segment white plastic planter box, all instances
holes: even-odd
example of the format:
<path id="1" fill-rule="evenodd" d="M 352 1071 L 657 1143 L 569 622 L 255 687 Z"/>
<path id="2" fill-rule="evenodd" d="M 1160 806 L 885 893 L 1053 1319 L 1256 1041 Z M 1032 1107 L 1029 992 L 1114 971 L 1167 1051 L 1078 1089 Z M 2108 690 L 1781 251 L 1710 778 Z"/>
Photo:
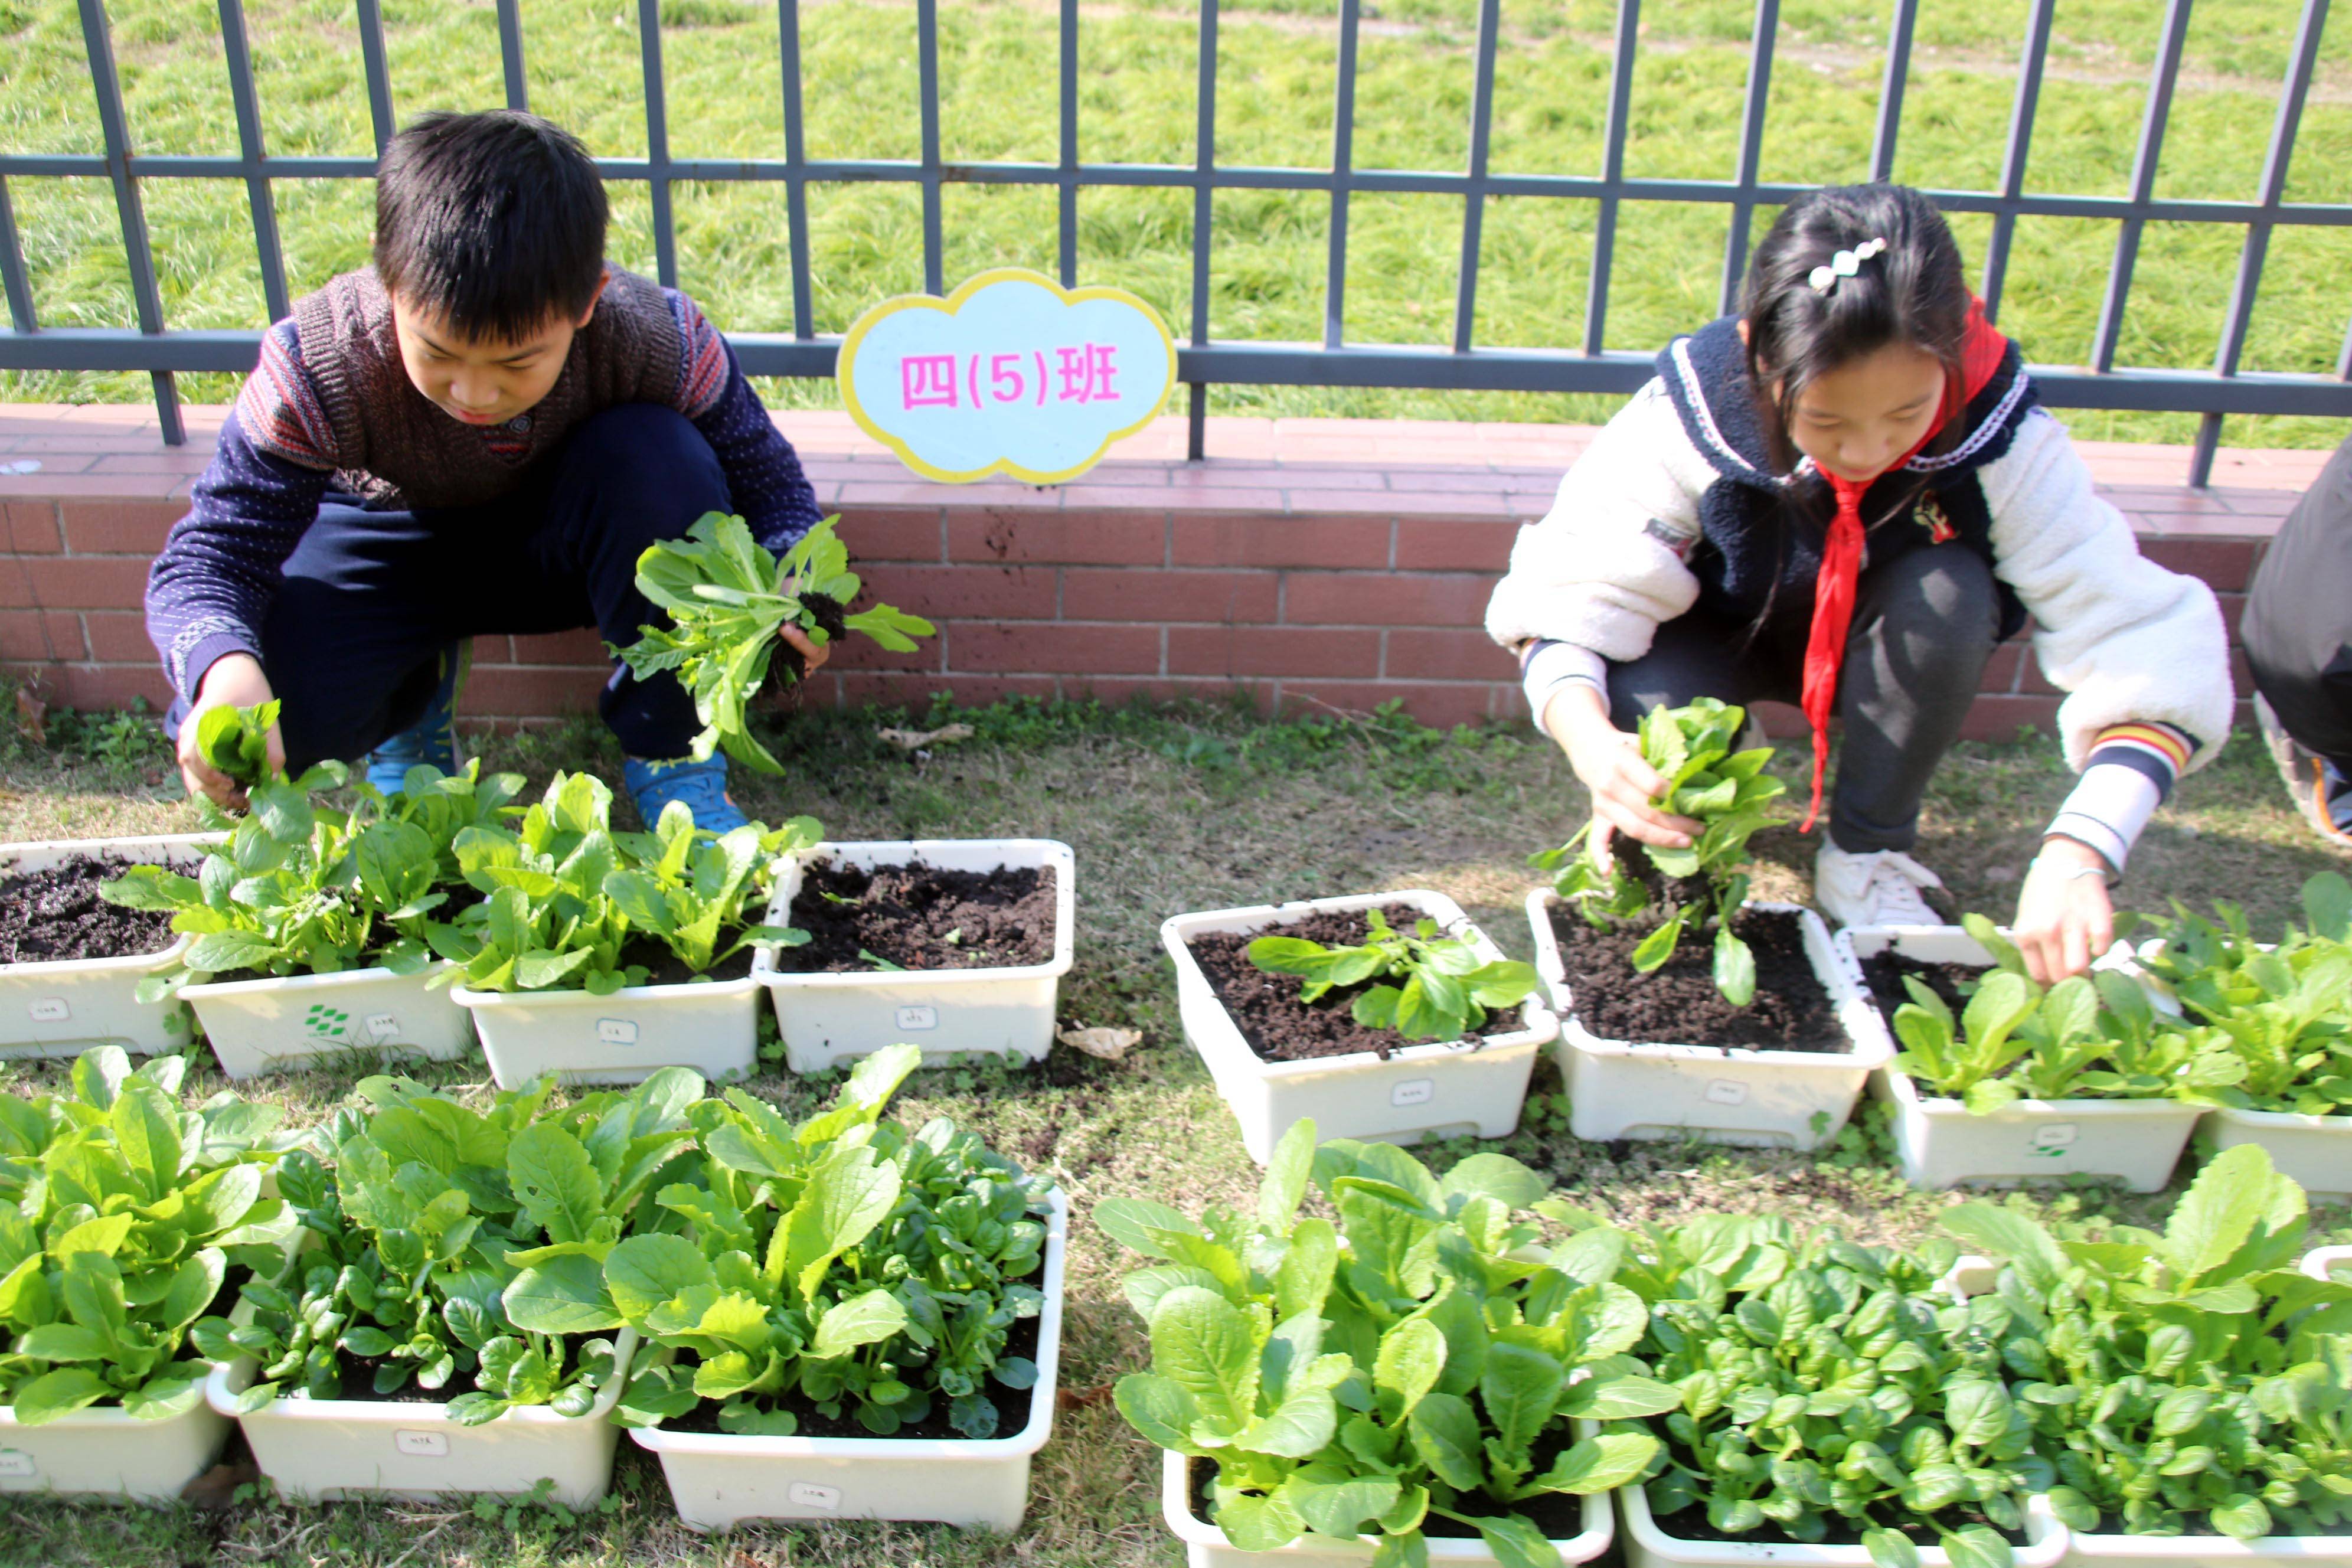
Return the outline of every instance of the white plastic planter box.
<path id="1" fill-rule="evenodd" d="M 70 1058 L 93 1046 L 112 1043 L 139 1055 L 175 1051 L 189 1044 L 193 1029 L 186 1008 L 175 1002 L 139 1003 L 134 994 L 141 978 L 168 965 L 191 939 L 165 932 L 163 948 L 152 953 L 0 965 L 0 1058 Z M 112 858 L 129 867 L 144 863 L 193 868 L 225 836 L 213 834 L 23 843 L 0 847 L 0 877 L 50 868 L 75 856 Z"/>
<path id="2" fill-rule="evenodd" d="M 756 1061 L 758 980 L 747 974 L 738 979 L 625 987 L 602 996 L 581 990 L 495 993 L 453 986 L 454 1000 L 471 1015 L 495 1081 L 502 1089 L 516 1089 L 543 1072 L 554 1071 L 565 1084 L 635 1084 L 667 1066 L 690 1067 L 716 1083 L 749 1077 Z"/>
<path id="3" fill-rule="evenodd" d="M 1038 1370 L 1026 1426 L 1013 1436 L 989 1439 L 782 1437 L 675 1432 L 657 1426 L 631 1430 L 633 1440 L 658 1456 L 681 1522 L 698 1531 L 721 1531 L 749 1520 L 872 1520 L 940 1523 L 1007 1531 L 1018 1527 L 1026 1510 L 1032 1458 L 1048 1439 L 1054 1416 L 1063 1309 L 1067 1207 L 1057 1190 L 1051 1198 L 1035 1362 Z"/>
<path id="4" fill-rule="evenodd" d="M 2326 1280 L 2336 1279 L 2338 1271 L 2343 1272 L 2347 1281 L 2352 1283 L 2352 1245 L 2316 1248 L 2306 1255 L 2302 1265 L 2304 1272 L 2313 1279 Z"/>
<path id="5" fill-rule="evenodd" d="M 1966 1183 L 2005 1186 L 2023 1181 L 2081 1175 L 2119 1179 L 2134 1192 L 2151 1193 L 2165 1188 L 2203 1109 L 2169 1099 L 2019 1100 L 1989 1114 L 1974 1114 L 1958 1099 L 1924 1096 L 1913 1080 L 1890 1064 L 1874 1081 L 1874 1092 L 1893 1105 L 1893 1134 L 1903 1176 L 1913 1186 L 1935 1190 Z M 1889 948 L 1916 962 L 1991 965 L 1991 955 L 1958 927 L 1855 927 L 1838 933 L 1857 963 Z"/>
<path id="6" fill-rule="evenodd" d="M 1162 1510 L 1168 1527 L 1186 1544 L 1188 1568 L 1365 1568 L 1373 1559 L 1376 1546 L 1370 1538 L 1353 1546 L 1301 1541 L 1270 1552 L 1250 1552 L 1232 1545 L 1221 1530 L 1192 1511 L 1186 1456 L 1163 1450 Z M 1582 1497 L 1579 1534 L 1552 1543 L 1566 1564 L 1590 1563 L 1607 1552 L 1614 1535 L 1607 1492 Z M 1494 1568 L 1498 1560 L 1478 1538 L 1425 1537 L 1429 1562 L 1465 1568 Z"/>
<path id="7" fill-rule="evenodd" d="M 469 1427 L 450 1420 L 440 1403 L 279 1397 L 263 1409 L 237 1417 L 259 1470 L 289 1497 L 312 1501 L 375 1495 L 421 1500 L 453 1494 L 520 1495 L 551 1480 L 551 1497 L 574 1508 L 593 1505 L 607 1490 L 619 1428 L 610 1418 L 625 1385 L 637 1339 L 633 1330 L 616 1336 L 614 1364 L 593 1407 L 584 1415 L 569 1418 L 542 1406 L 514 1408 L 489 1422 Z M 212 1409 L 226 1414 L 251 1377 L 252 1363 L 215 1370 L 206 1387 Z"/>
<path id="8" fill-rule="evenodd" d="M 2352 1200 L 2352 1116 L 2324 1116 L 2248 1110 L 2224 1107 L 2208 1110 L 2200 1136 L 2209 1140 L 2216 1152 L 2242 1143 L 2258 1143 L 2267 1151 L 2276 1169 L 2303 1185 L 2311 1198 L 2325 1200 Z"/>
<path id="9" fill-rule="evenodd" d="M 1040 964 L 987 968 L 827 973 L 790 973 L 775 968 L 772 952 L 761 951 L 753 972 L 770 992 L 791 1071 L 811 1074 L 898 1043 L 917 1043 L 934 1066 L 961 1052 L 983 1053 L 1033 1061 L 1044 1058 L 1054 1041 L 1058 984 L 1073 963 L 1074 855 L 1066 844 L 1043 839 L 966 839 L 822 843 L 785 871 L 767 916 L 771 924 L 786 924 L 808 864 L 831 860 L 864 869 L 919 863 L 944 869 L 983 873 L 1002 868 L 1051 868 L 1055 890 L 1055 931 L 1051 956 Z"/>
<path id="10" fill-rule="evenodd" d="M 279 976 L 184 986 L 226 1078 L 241 1081 L 268 1072 L 302 1069 L 319 1059 L 354 1051 L 422 1056 L 436 1062 L 461 1058 L 473 1046 L 473 1028 L 466 1011 L 452 999 L 448 987 L 428 988 L 428 981 L 449 965 L 438 963 L 406 976 L 374 967 L 329 973 Z"/>
<path id="11" fill-rule="evenodd" d="M 0 1406 L 0 1493 L 39 1492 L 162 1503 L 175 1501 L 185 1486 L 215 1463 L 232 1423 L 201 1401 L 193 1409 L 163 1420 L 133 1419 L 118 1405 L 92 1406 L 37 1426 L 19 1426 L 11 1409 Z"/>
<path id="12" fill-rule="evenodd" d="M 1238 1121 L 1247 1153 L 1261 1165 L 1291 1124 L 1311 1116 L 1320 1137 L 1411 1142 L 1431 1133 L 1468 1128 L 1483 1138 L 1507 1137 L 1517 1128 L 1536 1053 L 1557 1034 L 1558 1021 L 1536 996 L 1525 1003 L 1518 1030 L 1497 1027 L 1474 1047 L 1453 1042 L 1399 1045 L 1385 1059 L 1371 1052 L 1292 1061 L 1266 1061 L 1255 1054 L 1228 1015 L 1188 948 L 1190 938 L 1215 932 L 1261 933 L 1325 912 L 1357 912 L 1394 903 L 1411 906 L 1471 944 L 1489 963 L 1505 957 L 1451 900 L 1432 890 L 1404 889 L 1388 893 L 1349 896 L 1174 916 L 1161 924 L 1161 939 L 1176 967 L 1181 1026 Z"/>
<path id="13" fill-rule="evenodd" d="M 1563 1025 L 1554 1051 L 1570 1095 L 1571 1131 L 1584 1141 L 1699 1137 L 1723 1143 L 1811 1150 L 1837 1135 L 1871 1074 L 1892 1058 L 1893 1046 L 1817 913 L 1794 904 L 1751 901 L 1748 910 L 1798 914 L 1808 955 L 1835 1009 L 1838 1034 L 1811 1048 L 1772 1048 L 1622 1041 L 1594 1037 L 1576 1016 L 1550 912 L 1560 901 L 1549 889 L 1537 889 L 1526 900 L 1539 972 Z"/>
<path id="14" fill-rule="evenodd" d="M 1649 1510 L 1644 1488 L 1636 1486 L 1620 1489 L 1616 1495 L 1624 1516 L 1627 1568 L 1679 1568 L 1687 1564 L 1706 1568 L 1737 1568 L 1767 1563 L 1802 1568 L 1871 1568 L 1871 1555 L 1860 1545 L 1814 1545 L 1772 1541 L 1687 1541 L 1664 1534 Z M 2046 1500 L 2037 1496 L 2027 1501 L 2025 1525 L 2027 1542 L 2013 1552 L 2014 1568 L 2053 1568 L 2066 1556 L 2072 1538 L 2066 1528 L 2050 1510 Z M 1940 1547 L 1922 1545 L 1917 1551 L 1923 1568 L 1949 1568 L 1949 1554 Z"/>

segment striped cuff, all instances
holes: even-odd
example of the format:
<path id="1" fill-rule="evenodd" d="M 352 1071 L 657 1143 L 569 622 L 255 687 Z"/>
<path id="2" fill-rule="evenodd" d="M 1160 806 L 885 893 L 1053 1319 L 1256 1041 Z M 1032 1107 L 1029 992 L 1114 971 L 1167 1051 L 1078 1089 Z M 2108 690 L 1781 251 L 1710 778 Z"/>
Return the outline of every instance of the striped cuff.
<path id="1" fill-rule="evenodd" d="M 2155 810 L 2162 804 L 2196 749 L 2196 740 L 2172 726 L 2151 722 L 2136 722 L 2110 727 L 2095 738 L 2082 775 L 2046 832 L 2076 839 L 2097 850 L 2120 875 L 2131 848 Z"/>
<path id="2" fill-rule="evenodd" d="M 1520 655 L 1523 683 L 1535 728 L 1545 734 L 1543 721 L 1548 704 L 1564 687 L 1578 684 L 1591 686 L 1607 699 L 1607 660 L 1598 653 L 1576 644 L 1549 639 L 1533 639 L 1522 646 Z"/>

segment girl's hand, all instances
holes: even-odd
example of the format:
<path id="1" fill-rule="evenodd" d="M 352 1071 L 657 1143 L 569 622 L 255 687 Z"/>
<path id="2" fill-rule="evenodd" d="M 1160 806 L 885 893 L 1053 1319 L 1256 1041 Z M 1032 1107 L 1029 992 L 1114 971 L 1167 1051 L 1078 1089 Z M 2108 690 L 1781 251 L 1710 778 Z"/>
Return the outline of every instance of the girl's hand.
<path id="1" fill-rule="evenodd" d="M 225 809 L 244 811 L 249 803 L 240 785 L 207 763 L 197 744 L 200 716 L 210 709 L 225 706 L 250 708 L 271 700 L 274 694 L 259 662 L 247 653 L 229 653 L 215 661 L 201 679 L 197 697 L 179 727 L 175 756 L 191 797 L 205 796 Z M 267 763 L 272 774 L 285 767 L 285 748 L 280 726 L 273 724 L 268 734 Z"/>
<path id="2" fill-rule="evenodd" d="M 2030 867 L 2021 894 L 2013 929 L 2015 939 L 2033 980 L 2045 985 L 2084 972 L 2114 943 L 2113 909 L 2105 880 L 2110 867 L 2098 852 L 2076 840 L 2063 837 L 2048 837 Z"/>
<path id="3" fill-rule="evenodd" d="M 1545 714 L 1547 728 L 1563 750 L 1576 775 L 1591 792 L 1596 828 L 1591 844 L 1596 862 L 1605 870 L 1612 865 L 1608 841 L 1618 831 L 1640 841 L 1674 848 L 1687 847 L 1703 826 L 1692 818 L 1666 814 L 1652 804 L 1666 788 L 1667 781 L 1643 759 L 1636 736 L 1616 729 L 1610 721 L 1600 692 L 1580 684 L 1555 695 Z"/>
<path id="4" fill-rule="evenodd" d="M 819 645 L 810 638 L 803 628 L 788 624 L 780 628 L 779 637 L 790 647 L 799 653 L 804 661 L 803 677 L 813 674 L 825 663 L 829 656 L 830 645 Z"/>

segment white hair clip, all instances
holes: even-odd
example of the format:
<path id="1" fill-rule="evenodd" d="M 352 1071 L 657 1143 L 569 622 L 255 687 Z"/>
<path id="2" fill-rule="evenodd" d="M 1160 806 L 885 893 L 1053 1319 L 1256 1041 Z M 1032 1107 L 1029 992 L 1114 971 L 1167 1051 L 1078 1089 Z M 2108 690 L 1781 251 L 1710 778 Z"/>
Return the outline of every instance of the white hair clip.
<path id="1" fill-rule="evenodd" d="M 1836 252 L 1831 263 L 1814 268 L 1809 275 L 1809 283 L 1817 293 L 1830 294 L 1841 279 L 1856 276 L 1862 262 L 1885 253 L 1888 242 L 1883 237 L 1873 237 L 1852 249 Z"/>

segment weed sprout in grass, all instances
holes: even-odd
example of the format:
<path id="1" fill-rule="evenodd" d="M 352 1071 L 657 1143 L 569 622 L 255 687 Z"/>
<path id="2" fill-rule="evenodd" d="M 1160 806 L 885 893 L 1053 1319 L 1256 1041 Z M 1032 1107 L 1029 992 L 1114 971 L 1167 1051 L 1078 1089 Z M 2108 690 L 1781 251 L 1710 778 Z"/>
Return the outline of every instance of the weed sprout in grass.
<path id="1" fill-rule="evenodd" d="M 1755 997 L 1756 970 L 1752 951 L 1732 930 L 1732 917 L 1745 901 L 1749 881 L 1744 870 L 1748 838 L 1770 820 L 1761 806 L 1785 791 L 1783 782 L 1763 772 L 1772 753 L 1769 747 L 1734 751 L 1747 718 L 1743 708 L 1704 697 L 1681 709 L 1654 708 L 1642 721 L 1638 738 L 1643 758 L 1668 782 L 1654 804 L 1667 813 L 1694 818 L 1705 825 L 1690 847 L 1641 845 L 1661 879 L 1671 880 L 1705 877 L 1705 891 L 1675 908 L 1634 950 L 1631 959 L 1637 972 L 1651 973 L 1670 962 L 1685 931 L 1715 920 L 1714 979 L 1719 991 L 1734 1006 L 1746 1007 Z M 1558 896 L 1596 926 L 1641 914 L 1651 897 L 1643 883 L 1619 866 L 1604 872 L 1586 848 L 1597 817 L 1559 847 L 1531 857 L 1533 868 L 1554 874 Z"/>
<path id="2" fill-rule="evenodd" d="M 639 680 L 670 671 L 692 696 L 703 728 L 694 740 L 692 757 L 706 762 L 717 748 L 761 773 L 780 773 L 782 766 L 748 731 L 745 710 L 774 668 L 782 629 L 795 626 L 821 647 L 846 631 L 857 631 L 891 652 L 913 651 L 915 637 L 932 635 L 932 624 L 885 604 L 847 614 L 862 585 L 835 530 L 837 516 L 817 522 L 778 559 L 758 542 L 741 519 L 711 511 L 692 524 L 685 540 L 655 544 L 639 557 L 635 580 L 638 591 L 670 613 L 670 627 L 644 626 L 635 645 L 611 649 Z M 788 680 L 800 678 L 800 655 L 787 647 L 783 668 Z"/>
<path id="3" fill-rule="evenodd" d="M 1350 1008 L 1355 1021 L 1367 1027 L 1391 1029 L 1415 1039 L 1459 1040 L 1483 1026 L 1490 1010 L 1514 1005 L 1533 992 L 1537 977 L 1531 965 L 1515 960 L 1485 961 L 1471 942 L 1440 935 L 1437 922 L 1424 916 L 1408 931 L 1395 931 L 1379 909 L 1367 910 L 1368 938 L 1362 945 L 1333 949 L 1304 938 L 1275 935 L 1257 938 L 1245 949 L 1250 961 L 1263 971 L 1302 977 L 1301 1003 L 1312 1005 L 1334 989 L 1381 980 L 1356 996 Z"/>

